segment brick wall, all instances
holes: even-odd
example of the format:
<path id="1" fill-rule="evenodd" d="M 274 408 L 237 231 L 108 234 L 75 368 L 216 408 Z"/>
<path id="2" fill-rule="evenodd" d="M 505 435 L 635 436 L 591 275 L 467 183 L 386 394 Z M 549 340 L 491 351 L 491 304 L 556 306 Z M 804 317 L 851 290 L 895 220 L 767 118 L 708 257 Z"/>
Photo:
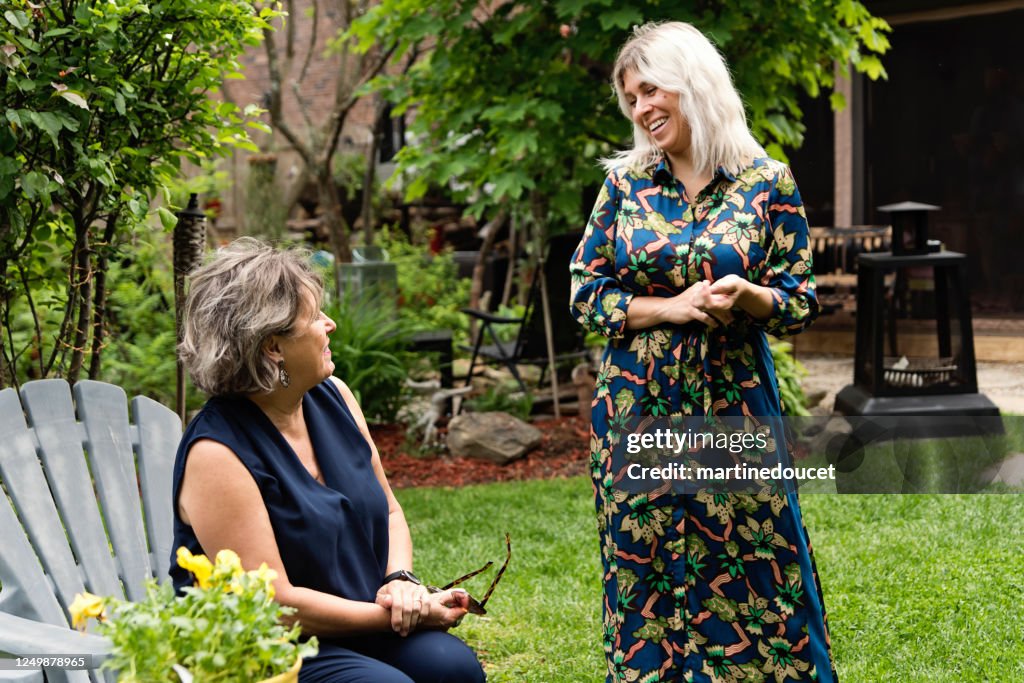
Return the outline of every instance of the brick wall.
<path id="1" fill-rule="evenodd" d="M 297 135 L 308 136 L 307 118 L 317 128 L 323 124 L 333 104 L 341 60 L 339 56 L 326 53 L 329 41 L 338 31 L 342 17 L 337 0 L 320 0 L 320 15 L 315 36 L 312 21 L 305 13 L 312 4 L 311 0 L 295 0 L 295 16 L 288 18 L 295 35 L 296 50 L 289 73 L 282 85 L 285 118 Z M 221 198 L 221 211 L 213 238 L 222 241 L 239 234 L 244 226 L 246 184 L 248 179 L 248 151 L 238 150 L 220 163 L 231 177 L 231 186 Z M 221 95 L 242 107 L 252 104 L 266 107 L 270 84 L 267 54 L 264 45 L 249 49 L 242 59 L 244 80 L 226 80 Z M 251 137 L 263 152 L 275 152 L 278 156 L 276 187 L 281 192 L 296 177 L 302 166 L 301 160 L 282 135 L 250 130 Z M 349 115 L 342 133 L 339 150 L 352 149 L 363 151 L 369 142 L 373 116 L 373 104 L 368 98 L 357 103 Z M 310 61 L 298 90 L 306 107 L 300 107 L 298 99 L 292 93 L 292 83 L 299 77 L 309 44 L 313 46 Z M 280 64 L 284 65 L 287 27 L 282 29 L 278 21 L 278 30 L 274 37 Z M 263 115 L 262 120 L 269 125 L 269 115 Z"/>

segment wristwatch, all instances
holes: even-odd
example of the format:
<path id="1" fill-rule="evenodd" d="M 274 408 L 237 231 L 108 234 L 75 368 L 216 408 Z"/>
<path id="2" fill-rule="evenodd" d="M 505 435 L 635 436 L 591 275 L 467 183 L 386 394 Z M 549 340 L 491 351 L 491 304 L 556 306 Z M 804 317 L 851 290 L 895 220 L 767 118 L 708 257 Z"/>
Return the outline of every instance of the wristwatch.
<path id="1" fill-rule="evenodd" d="M 384 577 L 383 584 L 386 584 L 396 580 L 408 581 L 417 585 L 422 585 L 421 581 L 412 571 L 401 569 L 391 573 Z"/>

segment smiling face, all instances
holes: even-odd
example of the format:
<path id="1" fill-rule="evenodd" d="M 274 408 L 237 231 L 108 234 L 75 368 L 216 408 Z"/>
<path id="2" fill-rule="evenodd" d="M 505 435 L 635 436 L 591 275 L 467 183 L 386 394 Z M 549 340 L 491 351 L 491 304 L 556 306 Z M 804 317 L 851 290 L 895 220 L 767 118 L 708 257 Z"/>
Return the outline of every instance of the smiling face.
<path id="1" fill-rule="evenodd" d="M 286 369 L 292 379 L 292 386 L 297 386 L 304 392 L 328 378 L 335 368 L 329 347 L 329 336 L 336 328 L 337 324 L 316 307 L 316 300 L 311 292 L 303 290 L 302 303 L 288 333 L 274 336 L 272 340 L 272 347 L 276 347 L 275 363 L 278 358 L 284 360 Z"/>
<path id="2" fill-rule="evenodd" d="M 629 106 L 630 116 L 635 125 L 642 129 L 668 157 L 670 161 L 679 162 L 689 159 L 691 139 L 690 127 L 679 108 L 679 95 L 662 89 L 641 79 L 635 71 L 629 70 L 622 75 L 622 91 Z"/>

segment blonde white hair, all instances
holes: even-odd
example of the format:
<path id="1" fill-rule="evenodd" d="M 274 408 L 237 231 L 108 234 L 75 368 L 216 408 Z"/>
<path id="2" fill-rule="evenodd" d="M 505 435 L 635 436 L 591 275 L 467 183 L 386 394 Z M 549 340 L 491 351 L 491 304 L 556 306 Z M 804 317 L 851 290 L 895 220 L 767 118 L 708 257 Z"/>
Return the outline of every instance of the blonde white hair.
<path id="1" fill-rule="evenodd" d="M 643 82 L 679 95 L 679 110 L 690 126 L 692 161 L 697 172 L 712 174 L 719 166 L 736 175 L 765 151 L 750 132 L 742 102 L 722 56 L 713 44 L 698 29 L 684 22 L 646 23 L 634 29 L 633 35 L 619 51 L 612 74 L 613 86 L 623 114 L 631 120 L 630 105 L 624 92 L 624 74 L 632 72 Z M 607 171 L 623 167 L 638 172 L 657 163 L 663 154 L 645 128 L 634 123 L 634 144 L 632 149 L 622 151 L 600 162 Z"/>
<path id="2" fill-rule="evenodd" d="M 310 266 L 308 253 L 298 249 L 276 249 L 267 243 L 243 236 L 216 252 L 212 259 L 192 274 L 190 289 L 185 302 L 183 336 L 178 348 L 179 356 L 199 389 L 210 395 L 243 394 L 272 391 L 278 384 L 279 370 L 264 352 L 264 343 L 273 335 L 290 336 L 297 332 L 292 328 L 301 313 L 309 313 L 303 292 L 312 294 L 315 308 L 312 314 L 318 314 L 322 295 L 322 278 Z"/>

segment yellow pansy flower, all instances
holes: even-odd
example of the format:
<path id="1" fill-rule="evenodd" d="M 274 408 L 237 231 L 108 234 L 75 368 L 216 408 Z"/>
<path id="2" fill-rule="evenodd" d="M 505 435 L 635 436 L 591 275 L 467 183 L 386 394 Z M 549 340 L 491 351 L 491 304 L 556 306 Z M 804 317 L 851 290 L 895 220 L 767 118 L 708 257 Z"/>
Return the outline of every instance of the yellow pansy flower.
<path id="1" fill-rule="evenodd" d="M 275 589 L 273 583 L 278 577 L 278 573 L 274 570 L 269 568 L 267 564 L 263 562 L 258 569 L 249 572 L 249 576 L 253 576 L 263 582 L 269 597 L 273 599 L 275 595 Z"/>
<path id="2" fill-rule="evenodd" d="M 103 619 L 104 615 L 104 599 L 88 592 L 83 592 L 76 595 L 69 609 L 72 619 L 72 625 L 77 628 L 83 631 L 89 618 Z"/>
<path id="3" fill-rule="evenodd" d="M 210 578 L 213 571 L 213 566 L 205 555 L 194 555 L 186 548 L 183 546 L 178 548 L 177 553 L 177 562 L 179 566 L 191 572 L 195 577 L 199 587 L 205 589 L 210 587 Z"/>
<path id="4" fill-rule="evenodd" d="M 244 571 L 239 556 L 233 551 L 229 549 L 222 549 L 217 554 L 215 560 L 215 570 L 218 575 L 240 576 Z"/>

